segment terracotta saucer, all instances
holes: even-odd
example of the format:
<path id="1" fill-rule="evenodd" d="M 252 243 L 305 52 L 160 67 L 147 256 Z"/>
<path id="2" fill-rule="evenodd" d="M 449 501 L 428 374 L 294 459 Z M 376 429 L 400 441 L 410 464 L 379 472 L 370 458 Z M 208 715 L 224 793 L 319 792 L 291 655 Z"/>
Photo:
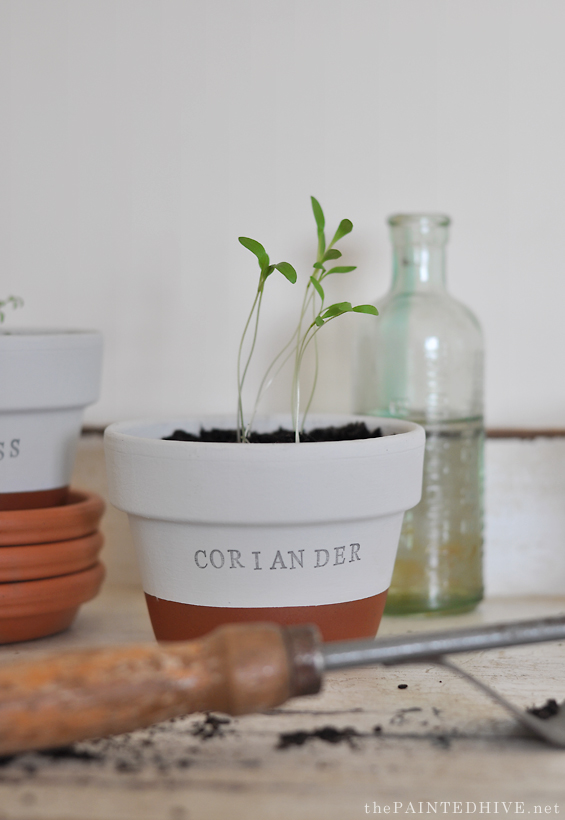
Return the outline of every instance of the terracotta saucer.
<path id="1" fill-rule="evenodd" d="M 94 565 L 104 542 L 103 534 L 98 531 L 82 538 L 48 543 L 20 546 L 0 547 L 0 583 L 15 582 L 37 579 L 51 578 L 57 576 L 78 572 Z"/>
<path id="2" fill-rule="evenodd" d="M 36 639 L 59 632 L 69 627 L 81 605 L 96 596 L 104 579 L 106 568 L 99 561 L 95 565 L 83 571 L 46 579 L 0 584 L 0 644 Z"/>
<path id="3" fill-rule="evenodd" d="M 66 503 L 68 496 L 68 486 L 48 490 L 10 493 L 0 493 L 0 510 L 15 510 L 39 508 L 61 505 Z"/>
<path id="4" fill-rule="evenodd" d="M 95 532 L 104 511 L 105 505 L 101 497 L 91 492 L 71 490 L 68 495 L 67 503 L 63 505 L 36 509 L 0 511 L 0 546 L 11 546 L 41 544 L 79 538 Z"/>

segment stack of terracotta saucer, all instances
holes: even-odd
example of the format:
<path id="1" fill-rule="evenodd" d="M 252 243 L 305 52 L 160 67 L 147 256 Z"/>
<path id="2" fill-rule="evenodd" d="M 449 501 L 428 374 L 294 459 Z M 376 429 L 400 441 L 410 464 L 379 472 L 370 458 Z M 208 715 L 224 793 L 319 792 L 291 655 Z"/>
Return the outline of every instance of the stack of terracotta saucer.
<path id="1" fill-rule="evenodd" d="M 0 510 L 0 643 L 9 643 L 37 638 L 60 632 L 70 626 L 80 606 L 98 593 L 105 575 L 104 565 L 97 558 L 103 543 L 103 537 L 97 528 L 104 510 L 104 501 L 97 494 L 70 490 L 65 504 L 40 508 Z"/>

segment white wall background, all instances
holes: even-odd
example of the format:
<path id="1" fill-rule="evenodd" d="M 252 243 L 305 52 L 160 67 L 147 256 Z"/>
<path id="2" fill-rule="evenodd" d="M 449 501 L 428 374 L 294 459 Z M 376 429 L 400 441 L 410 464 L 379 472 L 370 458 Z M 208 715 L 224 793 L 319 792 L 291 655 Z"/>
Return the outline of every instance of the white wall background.
<path id="1" fill-rule="evenodd" d="M 0 295 L 23 295 L 27 307 L 8 317 L 10 324 L 93 327 L 103 330 L 107 346 L 102 400 L 88 412 L 91 424 L 139 415 L 232 410 L 235 400 L 235 349 L 256 283 L 257 267 L 236 239 L 241 233 L 261 240 L 274 256 L 306 267 L 316 244 L 308 196 L 318 196 L 332 224 L 347 215 L 356 225 L 345 243 L 351 263 L 359 265 L 346 295 L 341 280 L 334 296 L 365 301 L 385 291 L 391 275 L 385 217 L 394 211 L 431 210 L 448 212 L 454 221 L 449 258 L 450 289 L 480 316 L 487 343 L 487 423 L 492 426 L 565 427 L 565 383 L 559 358 L 565 343 L 565 106 L 565 4 L 560 0 L 243 0 L 0 0 Z M 347 316 L 328 329 L 317 409 L 349 409 L 349 351 L 354 320 Z M 270 287 L 260 361 L 278 349 L 295 304 L 295 291 L 282 278 Z M 266 406 L 285 409 L 287 391 L 280 386 Z"/>

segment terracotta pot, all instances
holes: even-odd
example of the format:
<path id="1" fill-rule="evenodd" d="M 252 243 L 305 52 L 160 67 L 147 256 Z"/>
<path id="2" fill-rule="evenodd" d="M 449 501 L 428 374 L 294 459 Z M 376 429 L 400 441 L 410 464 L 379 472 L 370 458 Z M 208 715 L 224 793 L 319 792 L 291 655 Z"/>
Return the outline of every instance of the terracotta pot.
<path id="1" fill-rule="evenodd" d="M 80 605 L 95 597 L 101 587 L 105 574 L 104 566 L 98 561 L 94 566 L 79 572 L 46 579 L 0 584 L 0 643 L 4 644 L 34 639 L 57 633 L 69 627 L 77 613 Z"/>
<path id="2" fill-rule="evenodd" d="M 102 335 L 96 331 L 1 329 L 0 334 L 0 491 L 0 510 L 46 507 L 65 502 L 85 407 L 95 401 L 99 395 L 102 357 Z"/>
<path id="3" fill-rule="evenodd" d="M 246 444 L 163 441 L 177 427 L 197 434 L 200 427 L 233 427 L 233 420 L 224 417 L 176 419 L 169 422 L 125 422 L 111 425 L 104 434 L 110 500 L 128 514 L 155 634 L 160 641 L 197 637 L 222 622 L 271 619 L 283 623 L 315 622 L 326 640 L 375 636 L 390 582 L 404 512 L 420 500 L 425 436 L 420 426 L 400 420 L 345 416 L 311 416 L 308 427 L 337 426 L 362 419 L 371 430 L 380 425 L 385 435 L 364 440 L 291 444 Z M 288 416 L 257 420 L 256 429 L 265 431 L 291 425 Z"/>
<path id="4" fill-rule="evenodd" d="M 105 508 L 103 499 L 94 493 L 70 490 L 66 505 L 27 510 L 0 511 L 0 547 L 7 546 L 42 544 L 80 538 L 95 532 Z"/>
<path id="5" fill-rule="evenodd" d="M 387 590 L 378 595 L 354 601 L 319 606 L 256 608 L 235 608 L 198 606 L 165 600 L 145 594 L 148 609 L 154 632 L 158 640 L 167 641 L 189 640 L 200 637 L 219 626 L 229 623 L 256 622 L 272 621 L 284 625 L 303 623 L 315 623 L 319 628 L 325 640 L 347 640 L 353 637 L 373 637 L 377 632 L 386 602 Z"/>
<path id="6" fill-rule="evenodd" d="M 96 532 L 82 538 L 25 546 L 9 546 L 0 548 L 0 583 L 15 582 L 36 579 L 43 579 L 78 572 L 93 566 L 96 562 L 104 541 L 102 533 Z"/>

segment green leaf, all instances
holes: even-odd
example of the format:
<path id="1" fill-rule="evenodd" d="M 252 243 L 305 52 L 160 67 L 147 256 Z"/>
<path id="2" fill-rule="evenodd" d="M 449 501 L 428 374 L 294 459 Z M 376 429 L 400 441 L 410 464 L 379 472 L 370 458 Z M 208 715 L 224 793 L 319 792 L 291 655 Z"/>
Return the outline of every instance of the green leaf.
<path id="1" fill-rule="evenodd" d="M 322 319 L 326 319 L 335 317 L 344 313 L 349 312 L 353 310 L 352 306 L 350 302 L 343 302 L 339 303 L 336 303 L 330 306 L 321 316 Z"/>
<path id="2" fill-rule="evenodd" d="M 327 251 L 326 252 L 323 258 L 323 261 L 326 261 L 340 258 L 342 255 L 340 251 L 336 249 L 332 248 Z"/>
<path id="3" fill-rule="evenodd" d="M 319 203 L 315 198 L 311 196 L 312 207 L 317 226 L 318 246 L 317 254 L 318 259 L 323 256 L 326 247 L 326 243 L 324 230 L 325 226 L 325 218 L 321 207 Z"/>
<path id="4" fill-rule="evenodd" d="M 320 316 L 319 316 L 314 320 L 315 323 L 318 327 L 322 327 L 324 324 L 324 322 Z"/>
<path id="5" fill-rule="evenodd" d="M 329 274 L 336 273 L 341 274 L 350 272 L 356 269 L 356 266 L 338 266 L 332 268 L 328 270 L 326 275 L 331 275 Z"/>
<path id="6" fill-rule="evenodd" d="M 372 305 L 367 304 L 363 305 L 360 305 L 353 307 L 353 311 L 360 313 L 363 313 L 377 316 L 378 312 L 377 308 Z"/>
<path id="7" fill-rule="evenodd" d="M 293 266 L 289 263 L 284 261 L 277 264 L 273 267 L 280 271 L 293 285 L 297 280 L 297 274 Z"/>
<path id="8" fill-rule="evenodd" d="M 276 266 L 272 264 L 271 264 L 267 267 L 263 269 L 262 270 L 262 275 L 263 279 L 266 279 L 275 270 Z"/>
<path id="9" fill-rule="evenodd" d="M 313 286 L 322 300 L 322 302 L 325 298 L 324 290 L 318 281 L 314 276 L 310 276 L 310 281 Z"/>
<path id="10" fill-rule="evenodd" d="M 319 262 L 317 262 L 313 264 L 313 268 L 325 271 L 325 269 L 323 263 Z"/>
<path id="11" fill-rule="evenodd" d="M 0 323 L 4 322 L 5 316 L 3 309 L 9 305 L 11 305 L 13 309 L 23 307 L 24 303 L 23 298 L 11 295 L 4 300 L 0 300 Z"/>
<path id="12" fill-rule="evenodd" d="M 325 226 L 325 219 L 322 208 L 317 200 L 312 196 L 311 197 L 312 207 L 315 219 L 317 225 L 318 233 L 323 233 Z"/>
<path id="13" fill-rule="evenodd" d="M 238 240 L 243 246 L 254 254 L 257 258 L 262 271 L 269 266 L 269 257 L 262 244 L 248 237 L 239 237 Z"/>
<path id="14" fill-rule="evenodd" d="M 338 241 L 344 236 L 352 231 L 353 227 L 352 222 L 348 219 L 343 219 L 340 223 L 336 232 L 330 244 L 333 245 Z"/>

